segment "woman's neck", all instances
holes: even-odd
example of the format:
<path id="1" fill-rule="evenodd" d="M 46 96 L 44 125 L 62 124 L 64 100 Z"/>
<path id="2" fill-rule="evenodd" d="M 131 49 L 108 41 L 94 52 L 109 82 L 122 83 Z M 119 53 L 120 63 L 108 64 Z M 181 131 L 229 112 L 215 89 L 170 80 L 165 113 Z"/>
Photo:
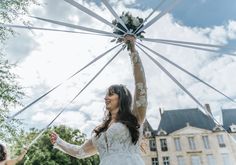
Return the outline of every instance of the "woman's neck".
<path id="1" fill-rule="evenodd" d="M 113 110 L 115 111 L 111 112 L 111 122 L 116 122 L 117 120 L 117 118 L 118 110 Z"/>

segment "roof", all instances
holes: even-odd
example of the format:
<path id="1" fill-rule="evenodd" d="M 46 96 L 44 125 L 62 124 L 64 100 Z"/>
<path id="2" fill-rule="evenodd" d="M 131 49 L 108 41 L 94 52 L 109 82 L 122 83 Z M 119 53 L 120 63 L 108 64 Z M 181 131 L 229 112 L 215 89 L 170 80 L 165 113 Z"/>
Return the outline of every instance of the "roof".
<path id="1" fill-rule="evenodd" d="M 143 124 L 143 131 L 149 131 L 153 132 L 154 131 L 147 119 L 146 119 L 144 123 Z"/>
<path id="2" fill-rule="evenodd" d="M 195 127 L 204 129 L 209 130 L 213 130 L 213 129 L 216 125 L 212 119 L 201 111 L 199 109 L 195 108 L 196 109 L 184 109 L 172 110 L 164 111 L 161 116 L 161 119 L 157 132 L 161 130 L 161 129 L 165 131 L 168 134 L 183 128 L 186 127 L 186 123 L 189 123 L 189 125 Z"/>
<path id="3" fill-rule="evenodd" d="M 223 123 L 223 127 L 228 131 L 230 131 L 229 126 L 232 126 L 230 125 L 235 124 L 236 126 L 236 109 L 222 109 L 222 115 Z"/>

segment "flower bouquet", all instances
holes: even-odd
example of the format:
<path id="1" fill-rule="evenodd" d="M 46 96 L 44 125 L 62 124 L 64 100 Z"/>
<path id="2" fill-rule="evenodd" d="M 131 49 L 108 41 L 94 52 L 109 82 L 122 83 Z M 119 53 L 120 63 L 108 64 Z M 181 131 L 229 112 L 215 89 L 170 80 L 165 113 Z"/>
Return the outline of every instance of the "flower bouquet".
<path id="1" fill-rule="evenodd" d="M 146 32 L 142 31 L 138 33 L 137 33 L 143 26 L 143 24 L 142 24 L 144 20 L 142 18 L 138 17 L 136 17 L 132 16 L 132 14 L 128 12 L 124 13 L 124 11 L 120 17 L 122 21 L 123 21 L 126 26 L 128 30 L 128 32 L 126 29 L 121 23 L 116 20 L 114 20 L 113 19 L 112 24 L 117 27 L 113 29 L 113 33 L 116 34 L 120 35 L 121 36 L 112 40 L 110 41 L 112 42 L 116 42 L 114 41 L 118 42 L 116 43 L 123 42 L 123 37 L 128 34 L 129 35 L 133 35 L 137 38 L 140 39 L 144 38 L 143 33 L 145 33 Z M 131 49 L 130 48 L 129 44 L 127 44 L 127 50 Z M 120 30 L 124 30 L 122 31 Z M 125 32 L 127 33 L 124 33 Z"/>

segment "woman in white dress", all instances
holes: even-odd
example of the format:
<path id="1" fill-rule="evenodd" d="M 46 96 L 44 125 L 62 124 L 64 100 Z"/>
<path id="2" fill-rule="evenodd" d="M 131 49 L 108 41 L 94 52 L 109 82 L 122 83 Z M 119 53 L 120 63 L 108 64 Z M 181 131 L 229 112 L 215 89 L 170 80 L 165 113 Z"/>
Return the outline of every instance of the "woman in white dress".
<path id="1" fill-rule="evenodd" d="M 105 98 L 106 109 L 107 111 L 103 123 L 94 129 L 95 134 L 92 138 L 88 140 L 81 146 L 70 144 L 64 141 L 55 133 L 51 133 L 51 141 L 53 145 L 57 148 L 70 155 L 79 158 L 83 158 L 91 156 L 99 152 L 100 160 L 100 165 L 144 165 L 140 152 L 140 142 L 142 134 L 142 125 L 144 121 L 146 113 L 147 101 L 146 82 L 143 68 L 142 63 L 138 54 L 135 48 L 135 37 L 127 34 L 124 38 L 124 42 L 130 45 L 130 56 L 132 64 L 135 83 L 135 90 L 133 108 L 131 107 L 132 103 L 132 97 L 129 91 L 125 86 L 121 85 L 113 85 L 109 87 Z"/>
<path id="2" fill-rule="evenodd" d="M 15 159 L 8 159 L 8 156 L 10 155 L 8 155 L 6 147 L 2 144 L 0 144 L 0 165 L 14 165 L 23 159 L 26 153 L 27 153 L 27 149 L 26 148 L 24 149 L 23 150 L 19 156 Z"/>

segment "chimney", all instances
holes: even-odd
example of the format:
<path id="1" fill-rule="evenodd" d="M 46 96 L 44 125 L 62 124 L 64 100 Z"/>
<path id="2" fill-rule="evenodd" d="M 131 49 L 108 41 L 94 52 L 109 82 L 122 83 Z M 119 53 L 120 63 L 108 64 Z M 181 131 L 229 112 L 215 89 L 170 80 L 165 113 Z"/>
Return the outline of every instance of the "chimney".
<path id="1" fill-rule="evenodd" d="M 190 125 L 190 123 L 188 122 L 186 122 L 186 126 L 189 127 Z"/>
<path id="2" fill-rule="evenodd" d="M 162 112 L 163 113 L 161 108 L 159 106 L 159 110 L 160 116 L 162 116 Z"/>
<path id="3" fill-rule="evenodd" d="M 205 104 L 205 107 L 208 112 L 212 115 L 211 109 L 209 104 Z"/>

